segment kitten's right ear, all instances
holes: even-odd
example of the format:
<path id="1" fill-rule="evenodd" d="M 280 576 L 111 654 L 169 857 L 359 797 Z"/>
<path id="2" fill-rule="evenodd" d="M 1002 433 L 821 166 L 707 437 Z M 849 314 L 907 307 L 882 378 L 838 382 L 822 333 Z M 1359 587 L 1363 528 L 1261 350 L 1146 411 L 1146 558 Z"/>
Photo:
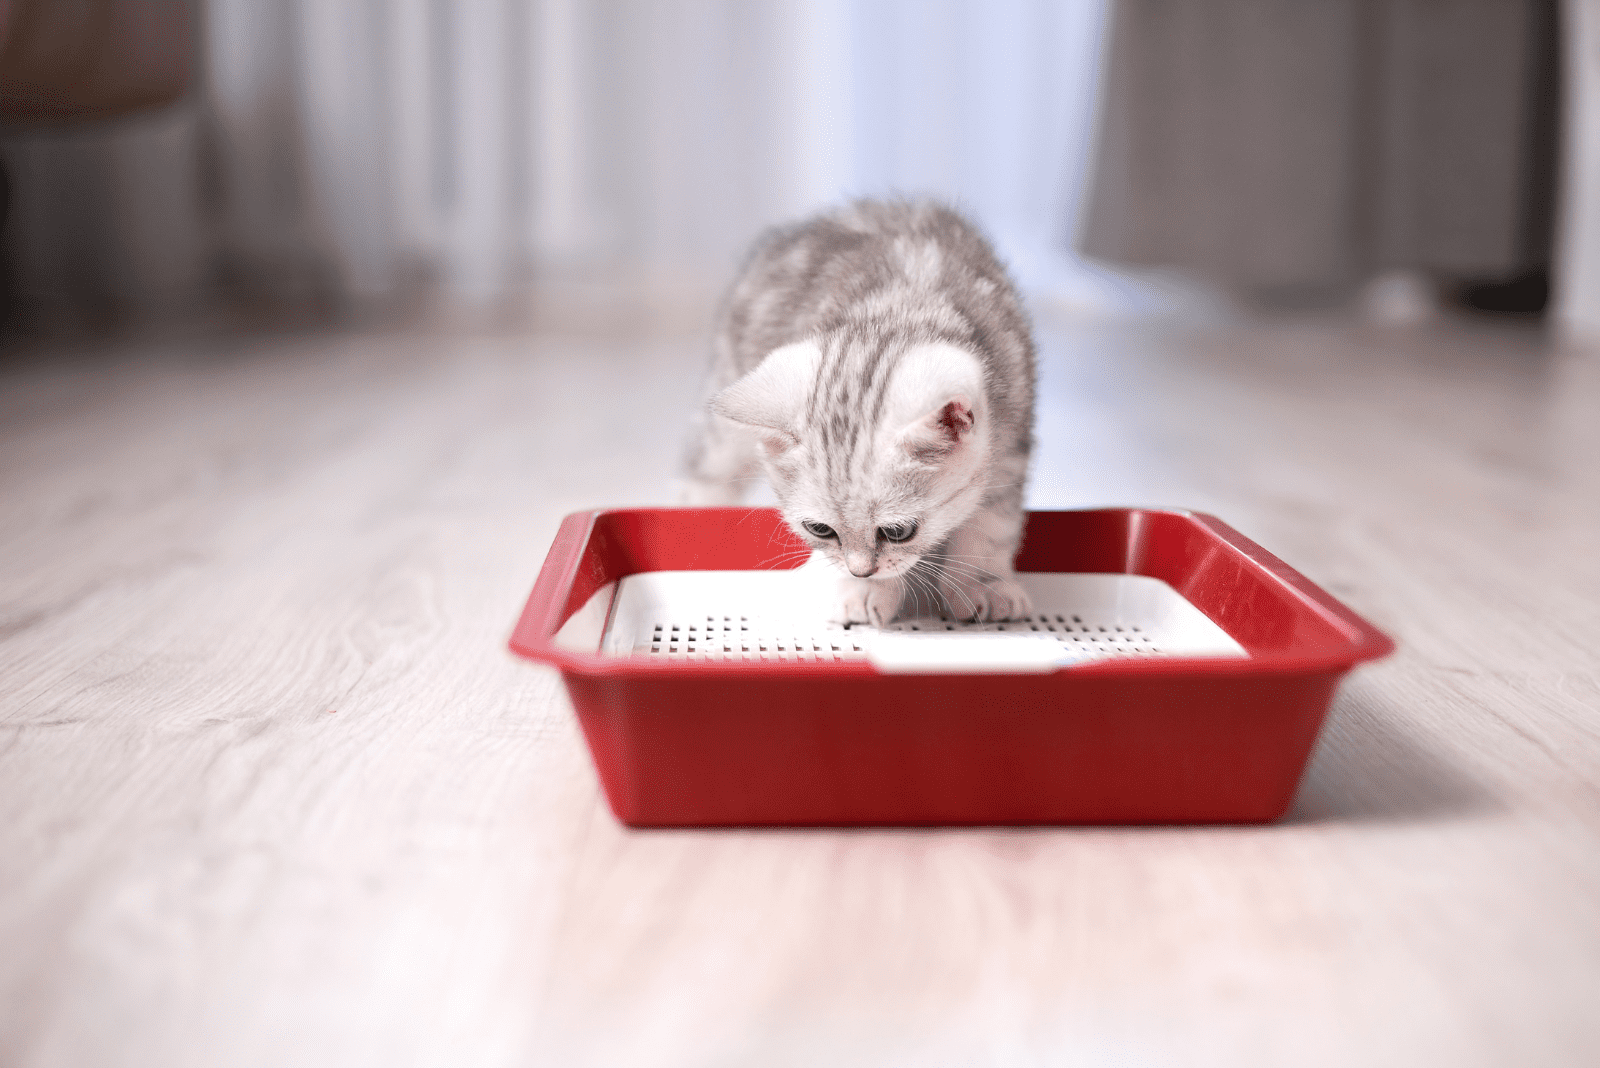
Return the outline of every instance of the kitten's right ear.
<path id="1" fill-rule="evenodd" d="M 796 445 L 800 412 L 810 392 L 822 356 L 815 342 L 807 341 L 782 347 L 771 352 L 756 368 L 712 398 L 709 410 L 732 421 L 759 431 L 770 454 L 781 453 Z"/>

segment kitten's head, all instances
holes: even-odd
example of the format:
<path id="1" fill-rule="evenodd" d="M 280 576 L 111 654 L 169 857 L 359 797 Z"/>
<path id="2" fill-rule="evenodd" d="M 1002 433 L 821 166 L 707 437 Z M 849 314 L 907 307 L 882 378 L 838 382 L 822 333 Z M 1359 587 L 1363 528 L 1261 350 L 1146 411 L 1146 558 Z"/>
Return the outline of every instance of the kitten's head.
<path id="1" fill-rule="evenodd" d="M 980 361 L 970 352 L 948 343 L 930 342 L 880 352 L 878 359 L 862 359 L 845 344 L 807 341 L 774 350 L 757 368 L 712 399 L 711 410 L 758 433 L 771 482 L 788 523 L 800 537 L 854 576 L 884 578 L 901 575 L 942 541 L 975 510 L 985 490 L 981 476 L 989 449 L 989 422 Z"/>

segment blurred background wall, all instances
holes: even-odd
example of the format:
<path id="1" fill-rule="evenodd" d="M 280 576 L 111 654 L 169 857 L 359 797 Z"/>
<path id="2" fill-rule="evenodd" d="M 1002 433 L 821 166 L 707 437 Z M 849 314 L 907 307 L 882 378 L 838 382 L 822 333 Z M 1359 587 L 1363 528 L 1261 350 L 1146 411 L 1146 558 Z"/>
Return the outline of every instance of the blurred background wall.
<path id="1" fill-rule="evenodd" d="M 28 306 L 65 315 L 91 308 L 153 312 L 195 305 L 218 290 L 275 299 L 320 295 L 367 303 L 426 288 L 458 304 L 485 304 L 527 285 L 577 276 L 721 284 L 759 229 L 854 194 L 932 193 L 961 201 L 988 227 L 1029 277 L 1095 281 L 1070 254 L 1072 215 L 1087 157 L 1103 15 L 1100 0 L 1064 4 L 1043 0 L 317 0 L 214 0 L 194 10 L 195 88 L 176 107 L 112 123 L 13 129 L 3 144 L 17 207 L 10 236 L 13 280 Z"/>
<path id="2" fill-rule="evenodd" d="M 426 294 L 469 308 L 583 279 L 661 289 L 715 290 L 759 229 L 851 195 L 932 194 L 956 200 L 985 224 L 1028 288 L 1098 311 L 1153 307 L 1176 284 L 1241 299 L 1341 301 L 1396 274 L 1429 300 L 1535 310 L 1555 269 L 1556 312 L 1565 324 L 1600 326 L 1600 161 L 1591 94 L 1595 0 L 1203 0 L 274 0 L 0 0 L 0 152 L 12 184 L 5 252 L 13 301 L 34 324 L 182 313 L 226 299 L 386 307 Z M 1559 137 L 1562 55 L 1573 105 Z M 1151 270 L 1184 280 L 1152 291 Z"/>

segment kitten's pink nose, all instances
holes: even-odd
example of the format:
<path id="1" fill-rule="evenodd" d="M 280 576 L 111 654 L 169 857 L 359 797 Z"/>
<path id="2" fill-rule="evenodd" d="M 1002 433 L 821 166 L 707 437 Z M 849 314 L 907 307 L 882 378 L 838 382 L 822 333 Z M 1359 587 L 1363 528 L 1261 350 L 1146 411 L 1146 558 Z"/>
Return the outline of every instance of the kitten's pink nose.
<path id="1" fill-rule="evenodd" d="M 855 577 L 868 577 L 875 573 L 877 569 L 875 558 L 871 555 L 866 553 L 849 553 L 846 558 L 846 563 L 849 570 Z"/>

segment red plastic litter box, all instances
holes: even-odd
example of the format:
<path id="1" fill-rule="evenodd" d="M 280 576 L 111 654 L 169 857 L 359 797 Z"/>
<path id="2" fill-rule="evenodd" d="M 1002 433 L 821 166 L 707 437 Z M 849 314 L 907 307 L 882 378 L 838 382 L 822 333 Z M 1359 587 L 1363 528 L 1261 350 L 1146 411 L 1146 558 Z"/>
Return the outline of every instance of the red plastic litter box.
<path id="1" fill-rule="evenodd" d="M 787 590 L 799 590 L 804 547 L 771 508 L 601 510 L 570 515 L 562 524 L 510 643 L 515 653 L 559 667 L 613 812 L 632 826 L 1068 824 L 1267 822 L 1282 816 L 1292 799 L 1338 682 L 1354 665 L 1392 652 L 1390 639 L 1294 570 L 1213 516 L 1183 511 L 1116 509 L 1030 513 L 1017 568 L 1040 609 L 1031 621 L 981 627 L 931 619 L 906 621 L 892 635 L 798 627 Z M 988 662 L 989 650 L 1019 655 Z"/>

